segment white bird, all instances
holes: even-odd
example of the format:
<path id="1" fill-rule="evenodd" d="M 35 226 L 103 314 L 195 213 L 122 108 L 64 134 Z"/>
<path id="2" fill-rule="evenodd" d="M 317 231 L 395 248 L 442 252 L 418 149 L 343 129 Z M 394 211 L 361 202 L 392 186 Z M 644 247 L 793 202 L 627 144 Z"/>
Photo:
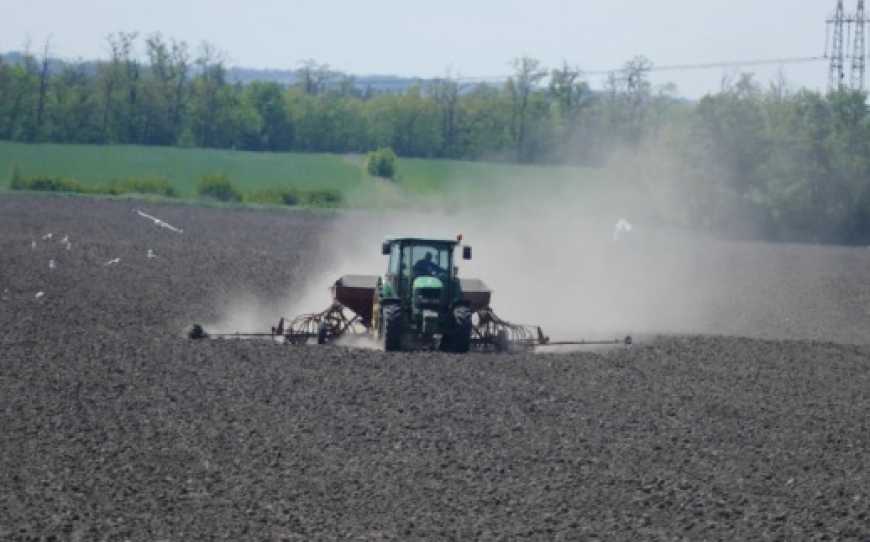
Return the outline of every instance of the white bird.
<path id="1" fill-rule="evenodd" d="M 48 240 L 52 239 L 53 235 L 52 233 L 48 233 L 42 237 L 42 240 Z"/>
<path id="2" fill-rule="evenodd" d="M 69 242 L 69 236 L 67 235 L 59 242 L 62 244 L 68 244 Z"/>
<path id="3" fill-rule="evenodd" d="M 39 300 L 40 299 L 45 295 L 44 292 L 40 291 L 35 294 L 35 299 Z"/>
<path id="4" fill-rule="evenodd" d="M 137 214 L 142 217 L 150 220 L 160 227 L 168 229 L 179 234 L 183 233 L 183 230 L 175 227 L 160 219 L 148 214 L 143 212 L 140 210 L 136 210 Z"/>
<path id="5" fill-rule="evenodd" d="M 36 249 L 37 245 L 36 241 L 34 239 L 31 244 L 31 249 L 34 250 Z"/>
<path id="6" fill-rule="evenodd" d="M 633 225 L 624 218 L 620 218 L 616 224 L 614 230 L 613 237 L 614 241 L 618 241 L 622 238 L 624 234 L 630 233 L 633 229 Z"/>
<path id="7" fill-rule="evenodd" d="M 54 259 L 51 259 L 49 262 L 49 269 L 53 269 L 52 270 L 56 268 L 56 263 Z"/>
<path id="8" fill-rule="evenodd" d="M 111 266 L 117 264 L 121 261 L 121 258 L 115 258 L 105 263 L 104 266 Z"/>
<path id="9" fill-rule="evenodd" d="M 154 253 L 152 249 L 148 249 L 147 254 L 147 258 L 150 259 L 158 257 L 154 254 Z"/>

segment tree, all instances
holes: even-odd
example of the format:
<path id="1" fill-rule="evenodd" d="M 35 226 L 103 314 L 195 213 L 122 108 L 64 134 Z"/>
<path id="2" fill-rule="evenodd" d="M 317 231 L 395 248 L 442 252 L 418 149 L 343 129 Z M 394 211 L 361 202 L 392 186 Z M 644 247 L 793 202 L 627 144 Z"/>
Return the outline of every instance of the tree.
<path id="1" fill-rule="evenodd" d="M 42 135 L 46 104 L 46 98 L 48 93 L 49 75 L 49 60 L 51 37 L 45 39 L 40 65 L 38 92 L 36 115 L 36 121 L 33 128 L 33 132 L 29 138 L 32 141 L 38 139 Z"/>
<path id="2" fill-rule="evenodd" d="M 557 133 L 556 138 L 562 142 L 562 148 L 572 150 L 580 143 L 576 140 L 576 135 L 580 127 L 580 119 L 582 110 L 591 104 L 592 93 L 587 83 L 579 80 L 581 73 L 578 68 L 570 67 L 566 62 L 561 68 L 552 70 L 550 74 L 549 93 L 555 107 L 555 116 L 554 129 Z M 571 153 L 577 155 L 576 151 Z"/>
<path id="3" fill-rule="evenodd" d="M 648 77 L 653 66 L 650 60 L 642 56 L 637 56 L 626 63 L 623 69 L 623 75 L 625 82 L 625 100 L 624 105 L 627 109 L 628 135 L 628 140 L 635 144 L 643 139 L 644 131 L 644 124 L 651 100 L 651 84 Z"/>
<path id="4" fill-rule="evenodd" d="M 142 121 L 138 107 L 140 67 L 134 51 L 137 33 L 118 32 L 107 37 L 110 54 L 109 63 L 101 66 L 103 108 L 102 117 L 103 142 L 112 143 L 132 143 L 141 142 L 140 130 Z"/>
<path id="5" fill-rule="evenodd" d="M 462 113 L 461 117 L 462 121 L 458 129 L 459 144 L 462 150 L 461 156 L 473 159 L 510 159 L 515 157 L 515 145 L 511 134 L 512 104 L 511 97 L 494 86 L 484 84 L 476 86 L 461 96 L 460 105 Z"/>
<path id="6" fill-rule="evenodd" d="M 139 107 L 142 111 L 143 122 L 141 139 L 146 144 L 170 145 L 175 144 L 181 135 L 183 115 L 188 89 L 189 55 L 187 44 L 173 40 L 166 42 L 160 33 L 155 33 L 146 38 L 145 44 L 148 61 L 148 68 L 142 84 L 142 96 Z"/>
<path id="7" fill-rule="evenodd" d="M 191 122 L 196 144 L 205 147 L 217 147 L 219 141 L 233 139 L 219 133 L 218 128 L 226 118 L 228 113 L 226 109 L 231 101 L 231 94 L 228 90 L 224 60 L 224 55 L 208 42 L 203 42 L 200 48 L 200 54 L 196 61 L 199 72 L 193 83 L 193 104 L 191 114 Z"/>
<path id="8" fill-rule="evenodd" d="M 96 143 L 101 141 L 99 94 L 96 90 L 94 77 L 90 75 L 87 66 L 83 63 L 77 64 L 66 64 L 52 85 L 52 98 L 48 107 L 48 116 L 50 120 L 51 130 L 49 136 L 52 141 L 59 142 Z"/>
<path id="9" fill-rule="evenodd" d="M 392 117 L 395 123 L 392 147 L 401 156 L 408 156 L 429 157 L 434 156 L 442 145 L 438 111 L 436 105 L 425 97 L 420 86 L 416 85 L 410 88 L 393 102 L 393 108 Z"/>
<path id="10" fill-rule="evenodd" d="M 118 83 L 120 77 L 119 70 L 121 54 L 114 40 L 110 36 L 107 40 L 110 48 L 110 60 L 108 64 L 101 65 L 101 70 L 102 110 L 102 121 L 101 125 L 102 138 L 102 142 L 109 143 L 113 141 L 110 131 L 110 122 L 112 114 L 115 89 Z"/>
<path id="11" fill-rule="evenodd" d="M 514 75 L 507 81 L 507 87 L 511 97 L 512 103 L 511 132 L 515 148 L 516 159 L 520 161 L 526 161 L 529 157 L 526 147 L 526 140 L 529 121 L 528 117 L 530 98 L 536 87 L 547 74 L 546 70 L 542 67 L 540 61 L 527 57 L 521 57 L 513 60 Z"/>
<path id="12" fill-rule="evenodd" d="M 143 120 L 140 115 L 138 104 L 140 81 L 140 64 L 136 57 L 134 49 L 138 33 L 118 33 L 121 46 L 123 65 L 123 79 L 125 86 L 125 91 L 122 125 L 124 141 L 130 143 L 137 143 L 142 141 L 140 131 Z"/>
<path id="13" fill-rule="evenodd" d="M 367 170 L 370 175 L 384 178 L 393 179 L 396 174 L 396 167 L 397 157 L 393 150 L 389 148 L 381 148 L 377 150 L 370 152 L 367 157 Z"/>
<path id="14" fill-rule="evenodd" d="M 460 100 L 459 83 L 448 74 L 447 77 L 434 80 L 430 85 L 429 92 L 437 105 L 440 115 L 441 148 L 439 150 L 439 156 L 456 158 L 462 154 L 458 144 L 459 104 Z"/>
<path id="15" fill-rule="evenodd" d="M 769 148 L 760 90 L 749 74 L 744 74 L 737 84 L 717 96 L 707 96 L 702 99 L 697 108 L 698 129 L 700 134 L 709 141 L 712 157 L 722 168 L 724 176 L 721 180 L 731 187 L 740 195 L 749 195 L 751 190 L 760 186 L 759 168 Z"/>
<path id="16" fill-rule="evenodd" d="M 143 93 L 145 125 L 143 139 L 146 144 L 169 145 L 174 144 L 176 138 L 171 125 L 170 114 L 171 95 L 173 86 L 169 47 L 160 34 L 156 33 L 146 38 L 146 50 L 149 63 L 149 79 L 144 83 Z"/>
<path id="17" fill-rule="evenodd" d="M 338 82 L 332 91 L 337 96 L 345 98 L 359 98 L 363 97 L 363 92 L 358 88 L 355 76 L 344 74 L 335 74 L 338 78 Z"/>
<path id="18" fill-rule="evenodd" d="M 580 109 L 591 93 L 588 84 L 579 80 L 581 73 L 578 68 L 571 67 L 566 63 L 559 69 L 553 69 L 550 74 L 549 91 L 556 103 L 560 119 L 566 123 L 572 123 L 576 118 Z"/>
<path id="19" fill-rule="evenodd" d="M 266 82 L 253 82 L 246 88 L 246 96 L 262 121 L 258 139 L 257 149 L 268 150 L 290 150 L 292 143 L 292 127 L 282 87 L 276 83 Z"/>
<path id="20" fill-rule="evenodd" d="M 0 64 L 0 110 L 0 139 L 27 139 L 33 132 L 33 103 L 34 95 L 37 89 L 36 62 L 26 48 L 20 62 L 16 64 Z"/>
<path id="21" fill-rule="evenodd" d="M 318 64 L 313 58 L 300 62 L 300 68 L 296 71 L 300 80 L 300 84 L 304 92 L 311 95 L 318 95 L 325 89 L 326 85 L 333 74 L 327 64 Z"/>

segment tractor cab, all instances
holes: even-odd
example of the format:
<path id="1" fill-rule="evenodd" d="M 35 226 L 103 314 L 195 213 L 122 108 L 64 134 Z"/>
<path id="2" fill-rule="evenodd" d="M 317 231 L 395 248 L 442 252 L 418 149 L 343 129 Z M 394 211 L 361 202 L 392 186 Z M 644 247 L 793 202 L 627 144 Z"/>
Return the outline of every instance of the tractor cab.
<path id="1" fill-rule="evenodd" d="M 402 298 L 420 296 L 422 302 L 430 304 L 439 296 L 447 295 L 446 301 L 461 293 L 457 280 L 458 267 L 454 265 L 454 250 L 460 240 L 441 240 L 414 238 L 389 238 L 383 242 L 382 254 L 389 257 L 384 283 L 389 283 L 395 296 Z M 471 259 L 471 247 L 464 247 L 465 259 Z"/>

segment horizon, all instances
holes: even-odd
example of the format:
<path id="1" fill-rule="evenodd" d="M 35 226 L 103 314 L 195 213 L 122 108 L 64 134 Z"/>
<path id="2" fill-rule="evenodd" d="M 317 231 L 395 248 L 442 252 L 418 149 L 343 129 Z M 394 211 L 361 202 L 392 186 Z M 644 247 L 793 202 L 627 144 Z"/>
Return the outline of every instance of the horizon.
<path id="1" fill-rule="evenodd" d="M 754 61 L 746 61 L 751 69 L 742 69 L 735 60 L 697 65 L 691 65 L 684 71 L 720 71 L 720 87 L 710 89 L 699 95 L 685 95 L 673 80 L 662 74 L 682 71 L 682 65 L 660 65 L 653 62 L 647 76 L 656 91 L 673 85 L 676 91 L 671 93 L 674 98 L 695 101 L 706 95 L 718 93 L 726 80 L 734 82 L 741 73 L 751 73 L 755 82 L 763 87 L 769 84 L 784 83 L 791 89 L 806 89 L 824 91 L 820 86 L 794 85 L 783 66 L 777 66 L 773 60 L 761 59 L 765 63 L 752 65 Z M 444 78 L 452 79 L 460 83 L 497 85 L 504 84 L 514 74 L 507 72 L 498 75 L 482 76 L 465 76 L 453 74 L 448 71 L 444 74 L 428 76 L 410 74 L 384 73 L 360 73 L 338 70 L 327 63 L 321 63 L 314 59 L 306 59 L 333 70 L 335 76 L 348 76 L 357 79 L 359 84 L 395 83 L 408 84 L 414 81 L 426 82 Z M 296 75 L 302 67 L 302 61 L 296 67 L 254 67 L 225 61 L 224 65 L 228 72 L 239 72 Z M 618 73 L 626 67 L 622 65 L 608 70 L 580 70 L 580 80 L 588 83 L 593 91 L 602 91 L 607 75 Z M 66 64 L 97 64 L 108 60 L 101 57 L 94 58 L 68 57 L 50 47 L 49 60 Z M 31 45 L 29 49 L 0 50 L 0 57 L 29 55 L 38 60 L 43 53 Z M 792 68 L 796 64 L 811 64 L 815 59 L 784 59 Z M 275 77 L 236 79 L 244 83 L 257 80 L 283 83 Z M 200 48 L 206 43 L 195 46 L 188 44 L 193 64 Z M 759 77 L 758 68 L 767 72 L 775 70 L 769 78 Z M 137 50 L 136 59 L 147 64 L 147 59 L 142 52 Z M 562 65 L 547 65 L 542 62 L 542 67 L 548 71 L 562 67 Z M 219 55 L 226 56 L 225 52 L 218 47 Z M 174 39 L 158 32 L 165 39 Z M 145 37 L 138 33 L 137 41 Z M 543 81 L 549 81 L 549 72 Z M 730 64 L 730 68 L 719 65 Z M 598 79 L 599 85 L 593 84 Z"/>
<path id="2" fill-rule="evenodd" d="M 106 35 L 118 31 L 138 31 L 141 37 L 158 31 L 165 37 L 187 42 L 194 54 L 200 43 L 207 41 L 226 53 L 227 66 L 256 70 L 295 70 L 303 60 L 313 59 L 345 74 L 430 79 L 450 73 L 461 78 L 501 79 L 510 74 L 509 61 L 522 55 L 537 58 L 548 68 L 559 67 L 563 61 L 588 73 L 617 69 L 639 54 L 662 66 L 822 56 L 825 45 L 825 20 L 834 2 L 797 6 L 785 0 L 775 0 L 759 6 L 749 0 L 715 0 L 702 5 L 686 0 L 673 0 L 653 6 L 622 0 L 603 6 L 596 3 L 543 0 L 533 8 L 515 0 L 504 2 L 484 0 L 468 7 L 456 0 L 446 0 L 437 11 L 410 11 L 396 0 L 378 0 L 363 6 L 301 0 L 291 2 L 255 1 L 240 7 L 223 2 L 191 1 L 180 7 L 166 0 L 156 0 L 147 6 L 120 6 L 108 0 L 94 0 L 73 6 L 56 1 L 38 5 L 14 5 L 0 24 L 0 50 L 21 50 L 29 39 L 31 52 L 38 54 L 45 40 L 51 36 L 53 56 L 65 60 L 101 60 L 107 56 Z M 823 90 L 827 83 L 827 65 L 820 61 L 815 63 L 658 72 L 650 74 L 653 85 L 675 83 L 679 97 L 696 98 L 719 89 L 723 78 L 751 71 L 762 86 L 783 76 L 794 86 Z M 600 88 L 605 75 L 587 75 L 586 80 L 595 88 Z M 67 28 L 68 20 L 80 21 L 74 28 Z"/>

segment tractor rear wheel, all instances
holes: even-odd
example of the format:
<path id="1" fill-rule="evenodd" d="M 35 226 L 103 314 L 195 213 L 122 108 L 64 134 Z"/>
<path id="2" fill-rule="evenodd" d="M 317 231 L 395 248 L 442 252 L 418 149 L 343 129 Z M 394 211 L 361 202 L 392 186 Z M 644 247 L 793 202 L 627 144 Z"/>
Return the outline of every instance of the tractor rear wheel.
<path id="1" fill-rule="evenodd" d="M 507 331 L 503 329 L 498 331 L 495 340 L 495 346 L 496 352 L 505 353 L 510 351 L 510 342 Z"/>
<path id="2" fill-rule="evenodd" d="M 465 306 L 458 306 L 453 310 L 454 322 L 454 329 L 449 333 L 450 347 L 451 351 L 457 353 L 465 353 L 469 352 L 471 344 L 472 326 L 472 313 L 469 307 Z"/>
<path id="3" fill-rule="evenodd" d="M 383 306 L 382 311 L 382 323 L 384 331 L 385 347 L 385 351 L 399 351 L 401 347 L 402 324 L 401 319 L 401 306 L 397 304 Z"/>

